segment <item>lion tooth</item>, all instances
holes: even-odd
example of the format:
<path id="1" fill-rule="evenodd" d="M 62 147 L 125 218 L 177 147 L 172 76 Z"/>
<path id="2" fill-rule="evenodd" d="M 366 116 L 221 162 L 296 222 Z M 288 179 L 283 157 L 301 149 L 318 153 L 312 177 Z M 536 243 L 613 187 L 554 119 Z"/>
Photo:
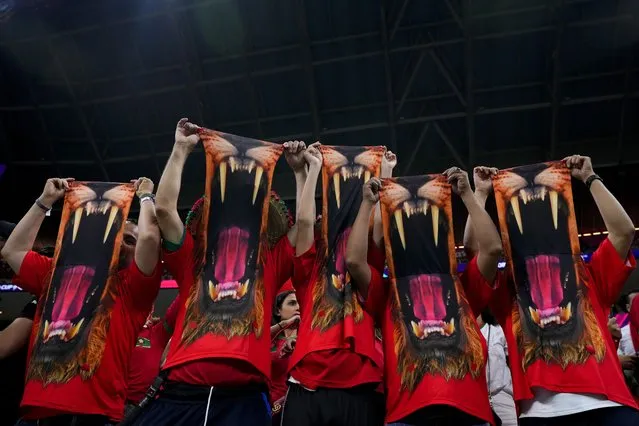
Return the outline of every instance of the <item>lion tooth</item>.
<path id="1" fill-rule="evenodd" d="M 103 242 L 104 243 L 105 243 L 107 239 L 112 227 L 116 217 L 118 210 L 117 206 L 112 206 L 110 212 L 110 213 L 104 235 Z"/>
<path id="2" fill-rule="evenodd" d="M 345 168 L 342 168 L 341 170 L 341 174 L 344 181 L 346 181 L 347 177 L 348 173 L 349 174 Z"/>
<path id="3" fill-rule="evenodd" d="M 46 339 L 48 338 L 49 330 L 49 323 L 46 319 L 45 321 L 43 333 L 43 339 L 47 340 Z"/>
<path id="4" fill-rule="evenodd" d="M 74 243 L 76 239 L 82 217 L 83 209 L 81 206 L 80 208 L 76 209 L 75 213 L 75 217 L 73 226 L 72 243 Z"/>
<path id="5" fill-rule="evenodd" d="M 210 279 L 208 282 L 208 286 L 209 296 L 211 299 L 215 301 L 218 295 L 216 288 L 216 287 L 212 282 Z"/>
<path id="6" fill-rule="evenodd" d="M 70 340 L 76 336 L 77 335 L 84 320 L 84 318 L 81 319 L 81 320 L 70 328 L 68 335 L 66 340 Z"/>
<path id="7" fill-rule="evenodd" d="M 232 173 L 235 172 L 238 167 L 237 163 L 234 157 L 229 157 L 228 163 L 229 163 L 231 170 Z"/>
<path id="8" fill-rule="evenodd" d="M 545 199 L 546 193 L 546 189 L 545 187 L 541 187 L 540 191 L 539 194 L 540 192 L 540 197 L 543 202 Z"/>
<path id="9" fill-rule="evenodd" d="M 224 203 L 225 197 L 226 180 L 227 168 L 227 164 L 223 162 L 219 164 L 219 175 L 220 188 L 221 202 Z"/>
<path id="10" fill-rule="evenodd" d="M 261 181 L 262 175 L 264 170 L 261 166 L 257 166 L 256 168 L 256 172 L 254 185 L 254 189 L 253 194 L 252 203 L 255 204 Z"/>
<path id="11" fill-rule="evenodd" d="M 248 289 L 249 281 L 248 279 L 242 284 L 241 284 L 237 294 L 238 299 L 242 297 L 247 294 Z"/>
<path id="12" fill-rule="evenodd" d="M 411 321 L 411 324 L 412 330 L 415 336 L 416 336 L 419 338 L 423 337 L 424 333 L 421 329 L 418 324 L 413 321 Z"/>
<path id="13" fill-rule="evenodd" d="M 568 321 L 571 317 L 572 313 L 571 306 L 571 302 L 569 302 L 565 308 L 561 308 L 560 311 L 560 320 L 564 323 Z"/>
<path id="14" fill-rule="evenodd" d="M 396 223 L 397 229 L 403 248 L 406 249 L 406 244 L 404 230 L 402 212 L 401 210 L 395 210 L 394 215 L 394 216 Z"/>
<path id="15" fill-rule="evenodd" d="M 411 214 L 411 209 L 407 202 L 404 202 L 403 207 L 404 213 L 406 214 L 407 218 L 410 218 Z"/>
<path id="16" fill-rule="evenodd" d="M 342 288 L 342 283 L 340 277 L 334 274 L 331 275 L 331 280 L 333 287 L 334 287 L 339 290 Z"/>
<path id="17" fill-rule="evenodd" d="M 523 227 L 520 209 L 518 197 L 514 196 L 510 200 L 513 213 L 515 217 L 520 234 L 523 234 Z"/>
<path id="18" fill-rule="evenodd" d="M 340 184 L 339 175 L 340 174 L 336 173 L 333 176 L 333 180 L 335 197 L 338 210 L 340 207 Z"/>
<path id="19" fill-rule="evenodd" d="M 452 317 L 448 325 L 447 330 L 448 335 L 452 335 L 455 331 L 455 319 L 453 318 Z"/>
<path id="20" fill-rule="evenodd" d="M 529 307 L 529 312 L 533 321 L 538 324 L 542 324 L 540 322 L 539 316 L 537 311 L 531 307 Z"/>
<path id="21" fill-rule="evenodd" d="M 256 164 L 255 161 L 251 160 L 248 165 L 248 172 L 249 174 L 253 172 L 252 171 Z"/>
<path id="22" fill-rule="evenodd" d="M 526 192 L 523 188 L 521 191 L 520 189 L 520 197 L 524 203 L 525 204 L 527 204 L 528 200 L 528 197 Z"/>
<path id="23" fill-rule="evenodd" d="M 369 179 L 370 181 L 371 175 L 370 171 L 366 170 L 364 173 L 364 183 L 366 183 Z"/>
<path id="24" fill-rule="evenodd" d="M 434 240 L 436 247 L 438 244 L 439 222 L 439 207 L 434 205 L 431 208 L 432 217 L 433 235 Z"/>
<path id="25" fill-rule="evenodd" d="M 558 194 L 556 191 L 552 190 L 549 192 L 549 196 L 551 207 L 552 216 L 554 228 L 556 231 L 558 227 Z"/>

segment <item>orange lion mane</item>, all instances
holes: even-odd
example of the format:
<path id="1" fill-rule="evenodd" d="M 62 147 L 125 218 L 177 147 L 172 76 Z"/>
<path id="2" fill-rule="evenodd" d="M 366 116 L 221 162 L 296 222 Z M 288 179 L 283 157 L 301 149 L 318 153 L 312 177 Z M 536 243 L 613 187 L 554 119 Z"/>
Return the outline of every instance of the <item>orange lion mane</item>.
<path id="1" fill-rule="evenodd" d="M 456 354 L 449 351 L 437 353 L 435 357 L 433 353 L 425 354 L 417 354 L 410 344 L 410 338 L 402 317 L 399 299 L 396 291 L 392 301 L 392 309 L 393 315 L 395 351 L 398 361 L 397 371 L 400 376 L 402 388 L 412 392 L 421 381 L 426 374 L 438 375 L 443 377 L 447 380 L 454 379 L 461 380 L 469 373 L 475 378 L 482 374 L 485 361 L 485 357 L 481 338 L 474 319 L 463 312 L 471 312 L 464 294 L 460 289 L 460 284 L 456 281 L 455 286 L 458 299 L 460 303 L 460 310 L 461 326 L 458 330 L 461 334 L 461 342 L 459 350 Z"/>

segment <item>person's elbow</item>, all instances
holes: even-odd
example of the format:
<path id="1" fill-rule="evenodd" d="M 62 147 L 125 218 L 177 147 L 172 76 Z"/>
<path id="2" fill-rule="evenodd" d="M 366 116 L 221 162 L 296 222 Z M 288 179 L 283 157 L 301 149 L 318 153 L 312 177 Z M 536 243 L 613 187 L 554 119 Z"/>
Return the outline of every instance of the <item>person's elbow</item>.
<path id="1" fill-rule="evenodd" d="M 362 270 L 367 266 L 366 261 L 363 257 L 355 252 L 357 251 L 347 251 L 345 258 L 347 268 L 352 276 L 358 276 Z"/>
<path id="2" fill-rule="evenodd" d="M 7 245 L 6 242 L 5 244 L 1 250 L 0 251 L 0 257 L 7 259 L 10 255 L 10 249 Z"/>
<path id="3" fill-rule="evenodd" d="M 156 229 L 152 229 L 140 233 L 138 237 L 137 243 L 139 250 L 159 250 L 161 242 L 160 232 Z"/>
<path id="4" fill-rule="evenodd" d="M 170 220 L 176 211 L 175 207 L 167 200 L 163 198 L 156 198 L 155 210 L 157 218 L 159 223 L 170 221 Z"/>
<path id="5" fill-rule="evenodd" d="M 482 250 L 485 254 L 491 258 L 498 259 L 502 254 L 503 249 L 502 246 L 501 242 L 498 238 L 497 240 L 492 242 L 483 250 Z"/>
<path id="6" fill-rule="evenodd" d="M 297 219 L 296 223 L 298 230 L 308 230 L 308 229 L 313 227 L 315 222 L 314 217 L 313 219 L 312 215 L 308 215 L 300 214 L 300 215 Z"/>

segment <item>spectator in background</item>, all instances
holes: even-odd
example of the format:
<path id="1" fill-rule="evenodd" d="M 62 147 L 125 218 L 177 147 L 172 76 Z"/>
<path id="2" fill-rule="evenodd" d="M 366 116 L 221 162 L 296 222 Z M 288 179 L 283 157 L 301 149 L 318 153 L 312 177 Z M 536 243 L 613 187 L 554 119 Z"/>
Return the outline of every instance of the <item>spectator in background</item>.
<path id="1" fill-rule="evenodd" d="M 290 356 L 294 350 L 297 337 L 297 329 L 300 319 L 300 311 L 295 292 L 290 281 L 282 287 L 276 298 L 273 313 L 273 319 L 271 329 L 271 382 L 272 420 L 273 426 L 281 424 L 281 412 L 288 388 L 287 384 L 289 363 Z"/>
<path id="2" fill-rule="evenodd" d="M 632 338 L 630 319 L 631 321 L 631 315 L 627 315 L 627 320 L 625 325 L 621 327 L 621 338 L 618 350 L 618 354 L 622 362 L 629 361 L 622 357 L 634 356 L 639 348 L 636 348 Z M 626 303 L 624 307 L 627 313 L 629 313 L 631 309 L 632 303 L 635 298 L 639 293 L 639 290 L 633 290 L 625 297 Z"/>
<path id="3" fill-rule="evenodd" d="M 163 320 L 153 316 L 153 312 L 149 313 L 147 320 L 136 341 L 136 345 L 132 353 L 130 361 L 127 388 L 127 397 L 125 411 L 125 415 L 144 398 L 147 390 L 159 373 L 163 354 L 172 335 L 181 301 L 178 295 L 169 307 Z"/>

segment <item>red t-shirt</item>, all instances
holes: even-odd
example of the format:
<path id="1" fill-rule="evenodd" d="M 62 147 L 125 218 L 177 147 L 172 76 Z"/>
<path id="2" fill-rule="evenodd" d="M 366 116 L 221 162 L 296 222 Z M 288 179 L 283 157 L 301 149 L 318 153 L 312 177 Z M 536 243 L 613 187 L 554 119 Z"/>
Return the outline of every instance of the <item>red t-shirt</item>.
<path id="1" fill-rule="evenodd" d="M 314 294 L 322 284 L 318 282 L 324 260 L 318 258 L 314 243 L 309 250 L 301 256 L 295 258 L 293 281 L 300 309 L 301 318 L 295 350 L 290 361 L 290 375 L 307 389 L 328 388 L 347 388 L 368 383 L 379 383 L 382 379 L 382 360 L 379 353 L 375 348 L 374 326 L 372 317 L 364 311 L 356 297 L 352 298 L 354 310 L 358 309 L 362 318 L 358 321 L 354 318 L 355 314 L 346 316 L 326 330 L 312 329 Z M 317 317 L 323 316 L 321 311 Z"/>
<path id="2" fill-rule="evenodd" d="M 169 369 L 169 380 L 197 385 L 212 386 L 241 386 L 253 383 L 267 383 L 270 376 L 270 324 L 273 305 L 277 290 L 291 277 L 293 269 L 293 249 L 287 237 L 283 237 L 273 248 L 265 253 L 266 260 L 263 269 L 264 290 L 261 305 L 263 318 L 262 331 L 259 337 L 253 332 L 247 335 L 228 338 L 222 335 L 206 334 L 188 345 L 182 343 L 187 302 L 192 286 L 197 284 L 197 279 L 194 275 L 194 258 L 193 254 L 194 242 L 190 233 L 186 232 L 183 244 L 177 251 L 171 252 L 164 250 L 164 259 L 166 267 L 178 283 L 180 297 L 183 302 L 179 309 L 174 336 L 171 340 L 169 351 L 163 369 Z"/>
<path id="3" fill-rule="evenodd" d="M 616 300 L 626 280 L 636 265 L 634 258 L 630 255 L 625 261 L 620 257 L 611 242 L 606 238 L 592 255 L 590 263 L 584 266 L 585 274 L 583 280 L 588 291 L 584 293 L 592 306 L 596 321 L 605 343 L 605 355 L 599 363 L 592 355 L 582 364 L 569 363 L 565 368 L 558 364 L 551 364 L 538 360 L 529 365 L 524 373 L 522 365 L 522 357 L 518 349 L 517 338 L 514 333 L 512 312 L 519 307 L 507 280 L 509 275 L 501 274 L 503 283 L 496 292 L 491 309 L 502 327 L 508 344 L 508 350 L 515 400 L 519 401 L 534 398 L 532 387 L 538 387 L 559 393 L 578 393 L 603 395 L 609 400 L 632 407 L 637 407 L 626 386 L 611 334 L 607 330 L 608 317 L 605 313 Z M 590 347 L 589 352 L 595 350 Z"/>
<path id="4" fill-rule="evenodd" d="M 127 392 L 127 376 L 131 354 L 139 331 L 143 326 L 159 291 L 162 269 L 159 261 L 152 276 L 145 276 L 132 261 L 129 267 L 119 272 L 120 282 L 116 291 L 118 295 L 112 308 L 104 350 L 100 363 L 93 376 L 87 380 L 83 380 L 80 376 L 76 376 L 66 383 L 45 385 L 41 382 L 33 379 L 26 382 L 22 405 L 25 419 L 38 419 L 63 414 L 82 414 L 103 415 L 117 421 L 121 420 Z M 51 259 L 30 251 L 25 257 L 19 273 L 19 281 L 25 290 L 39 296 L 50 278 L 53 266 Z M 39 324 L 44 302 L 41 298 L 34 324 Z M 31 348 L 35 338 L 32 334 L 30 344 Z"/>
<path id="5" fill-rule="evenodd" d="M 150 327 L 144 327 L 138 336 L 135 347 L 131 356 L 128 380 L 127 401 L 134 403 L 138 403 L 145 395 L 147 390 L 159 373 L 162 355 L 167 344 L 172 335 L 180 303 L 179 298 L 177 296 L 167 310 L 164 319 L 155 324 Z"/>
<path id="6" fill-rule="evenodd" d="M 398 372 L 398 354 L 396 353 L 395 330 L 396 325 L 393 316 L 402 313 L 393 311 L 395 292 L 391 290 L 391 285 L 376 268 L 371 267 L 371 277 L 366 304 L 367 309 L 376 314 L 381 324 L 384 349 L 386 404 L 386 423 L 398 422 L 418 410 L 434 405 L 447 405 L 488 422 L 494 422 L 489 402 L 484 365 L 473 375 L 468 373 L 461 379 L 447 378 L 442 375 L 426 374 L 416 383 L 412 392 L 402 387 L 401 378 Z M 479 337 L 476 341 L 482 345 L 484 363 L 487 357 L 486 344 L 475 321 L 475 312 L 481 312 L 488 303 L 494 288 L 480 273 L 475 257 L 468 265 L 467 269 L 460 276 L 461 283 L 468 301 L 467 321 L 471 323 Z"/>
<path id="7" fill-rule="evenodd" d="M 287 392 L 288 387 L 287 383 L 290 355 L 281 357 L 281 351 L 288 339 L 283 333 L 279 333 L 274 340 L 271 350 L 271 360 L 272 364 L 271 373 L 271 385 L 270 389 L 271 399 L 274 402 L 285 396 Z"/>

